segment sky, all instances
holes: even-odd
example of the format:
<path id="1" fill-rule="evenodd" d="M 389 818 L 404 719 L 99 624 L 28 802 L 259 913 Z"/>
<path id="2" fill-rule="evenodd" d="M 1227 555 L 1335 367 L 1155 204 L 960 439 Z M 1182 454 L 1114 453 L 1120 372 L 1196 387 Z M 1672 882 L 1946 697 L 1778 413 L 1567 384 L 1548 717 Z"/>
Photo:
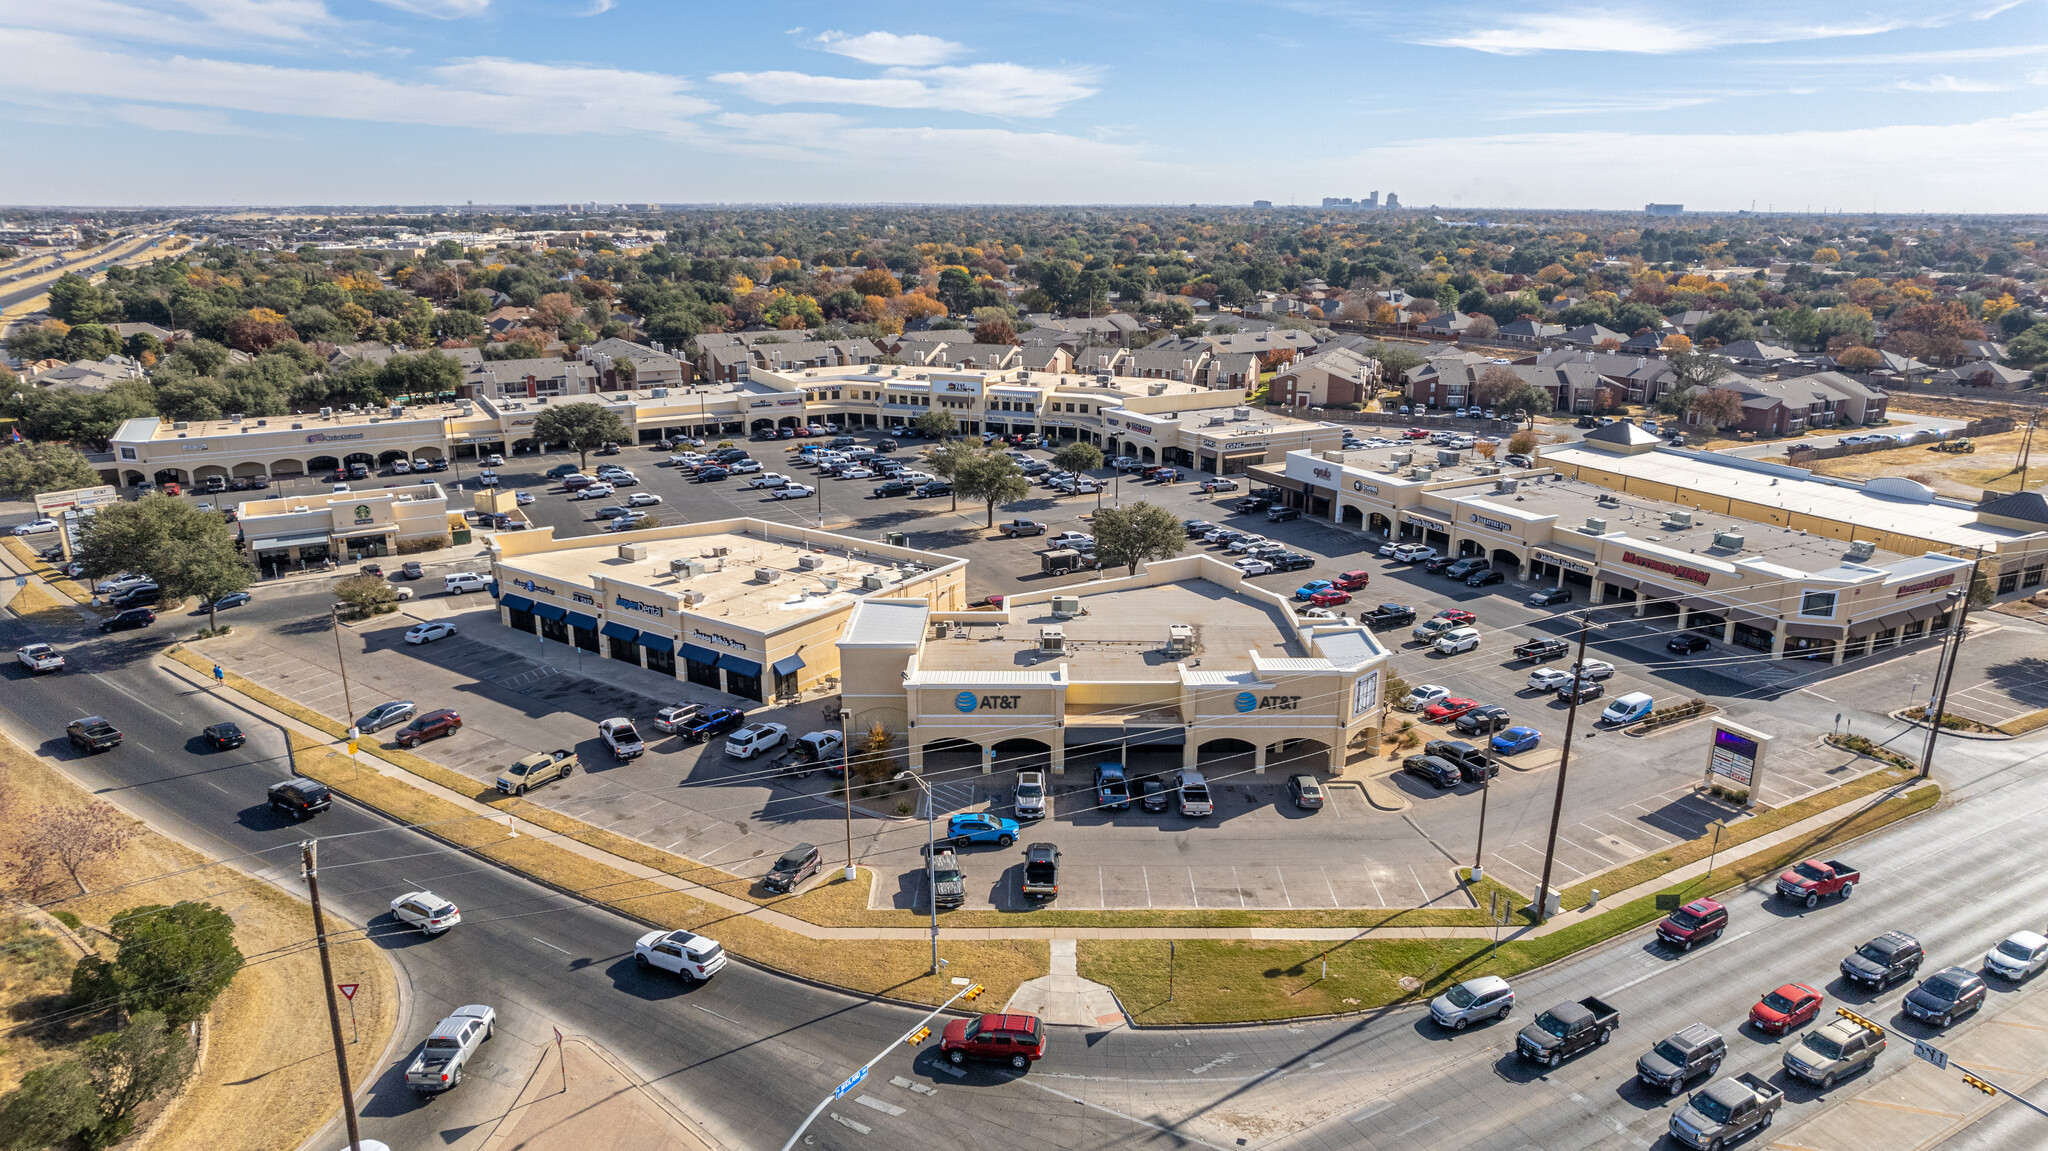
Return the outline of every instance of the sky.
<path id="1" fill-rule="evenodd" d="M 0 203 L 19 205 L 537 204 L 571 202 L 1298 203 L 1393 192 L 1413 208 L 1635 208 L 1654 200 L 1705 210 L 2048 212 L 2048 0 L 1721 1 L 1705 4 L 1296 0 L 950 3 L 708 3 L 701 0 L 0 0 Z"/>

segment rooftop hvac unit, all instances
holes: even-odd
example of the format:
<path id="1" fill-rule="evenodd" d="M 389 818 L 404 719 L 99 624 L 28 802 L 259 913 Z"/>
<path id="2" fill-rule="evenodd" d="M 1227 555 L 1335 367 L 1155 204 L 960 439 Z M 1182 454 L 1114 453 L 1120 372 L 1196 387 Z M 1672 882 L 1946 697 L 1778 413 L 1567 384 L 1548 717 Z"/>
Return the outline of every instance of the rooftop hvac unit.
<path id="1" fill-rule="evenodd" d="M 1472 469 L 1475 475 L 1486 476 L 1493 476 L 1498 474 L 1500 469 L 1497 465 L 1487 464 L 1474 465 Z"/>
<path id="2" fill-rule="evenodd" d="M 1051 611 L 1056 618 L 1071 618 L 1080 614 L 1080 600 L 1078 596 L 1053 596 L 1050 601 Z"/>
<path id="3" fill-rule="evenodd" d="M 1063 628 L 1057 625 L 1048 625 L 1040 627 L 1038 650 L 1042 652 L 1061 653 L 1066 651 Z"/>
<path id="4" fill-rule="evenodd" d="M 333 408 L 323 406 L 319 411 L 320 418 L 331 418 L 333 414 Z"/>
<path id="5" fill-rule="evenodd" d="M 935 622 L 935 638 L 943 639 L 949 637 L 951 630 L 951 622 L 947 620 L 940 620 Z"/>
<path id="6" fill-rule="evenodd" d="M 1398 451 L 1390 454 L 1389 458 L 1391 462 L 1397 465 L 1404 466 L 1411 464 L 1413 461 L 1413 453 L 1409 451 Z"/>
<path id="7" fill-rule="evenodd" d="M 864 590 L 873 591 L 883 589 L 887 583 L 886 577 L 878 572 L 868 572 L 861 577 L 861 585 Z"/>
<path id="8" fill-rule="evenodd" d="M 669 389 L 665 388 L 656 388 L 651 390 L 651 397 L 659 399 L 668 397 L 670 393 Z"/>
<path id="9" fill-rule="evenodd" d="M 1429 481 L 1433 479 L 1434 469 L 1426 467 L 1417 467 L 1412 470 L 1412 478 L 1418 481 Z"/>
<path id="10" fill-rule="evenodd" d="M 1505 479 L 1497 481 L 1496 492 L 1503 494 L 1512 494 L 1518 491 L 1520 481 L 1516 479 Z"/>
<path id="11" fill-rule="evenodd" d="M 721 558 L 728 557 L 731 550 L 729 546 L 718 546 L 711 549 L 711 556 Z"/>
<path id="12" fill-rule="evenodd" d="M 1169 654 L 1191 654 L 1193 647 L 1193 629 L 1191 625 L 1183 624 L 1169 624 L 1168 649 Z"/>
<path id="13" fill-rule="evenodd" d="M 1436 453 L 1436 460 L 1439 467 L 1454 467 L 1460 462 L 1462 457 L 1461 452 L 1451 449 L 1439 449 Z"/>
<path id="14" fill-rule="evenodd" d="M 636 543 L 618 545 L 617 554 L 619 559 L 630 561 L 644 561 L 647 557 L 647 545 Z"/>
<path id="15" fill-rule="evenodd" d="M 390 406 L 388 413 L 391 418 L 399 418 L 403 416 L 404 412 L 404 406 L 395 404 Z"/>
<path id="16" fill-rule="evenodd" d="M 1693 526 L 1693 512 L 1684 510 L 1675 510 L 1668 513 L 1666 522 L 1671 528 L 1678 529 L 1689 528 Z"/>
<path id="17" fill-rule="evenodd" d="M 1232 409 L 1232 419 L 1242 421 L 1251 419 L 1251 408 L 1243 406 L 1239 406 Z"/>
<path id="18" fill-rule="evenodd" d="M 1604 507 L 1619 507 L 1621 502 L 1618 496 L 1610 493 L 1602 493 L 1596 497 L 1596 505 Z"/>
<path id="19" fill-rule="evenodd" d="M 784 573 L 781 569 L 770 567 L 762 567 L 754 569 L 754 579 L 759 582 L 766 583 L 778 582 Z"/>
<path id="20" fill-rule="evenodd" d="M 825 556 L 813 554 L 807 554 L 799 557 L 798 564 L 800 570 L 815 570 L 823 568 L 826 564 L 827 560 Z"/>
<path id="21" fill-rule="evenodd" d="M 1717 532 L 1714 536 L 1714 547 L 1728 550 L 1741 551 L 1745 544 L 1744 534 L 1731 532 Z"/>
<path id="22" fill-rule="evenodd" d="M 1604 534 L 1608 531 L 1607 519 L 1598 517 L 1587 517 L 1583 530 L 1590 534 Z"/>
<path id="23" fill-rule="evenodd" d="M 703 604 L 707 597 L 704 591 L 696 589 L 684 590 L 679 598 L 685 606 L 694 607 Z"/>
<path id="24" fill-rule="evenodd" d="M 1229 421 L 1223 416 L 1217 415 L 1209 418 L 1207 422 L 1207 426 L 1221 426 L 1226 425 Z"/>
<path id="25" fill-rule="evenodd" d="M 1849 559 L 1859 561 L 1871 559 L 1874 555 L 1877 545 L 1874 541 L 1855 540 L 1850 543 L 1847 555 Z"/>
<path id="26" fill-rule="evenodd" d="M 684 573 L 691 577 L 704 575 L 711 570 L 710 565 L 700 560 L 684 560 Z"/>
<path id="27" fill-rule="evenodd" d="M 827 593 L 831 593 L 837 590 L 839 583 L 839 578 L 827 576 L 825 577 L 820 577 L 820 583 L 823 591 Z"/>

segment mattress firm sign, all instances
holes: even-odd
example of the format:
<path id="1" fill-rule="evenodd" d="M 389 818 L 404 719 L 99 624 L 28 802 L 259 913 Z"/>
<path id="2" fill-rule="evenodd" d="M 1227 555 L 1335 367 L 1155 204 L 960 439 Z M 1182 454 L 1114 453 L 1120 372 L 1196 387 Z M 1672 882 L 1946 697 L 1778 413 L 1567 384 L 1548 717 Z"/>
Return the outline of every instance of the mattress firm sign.
<path id="1" fill-rule="evenodd" d="M 1622 558 L 1623 562 L 1704 586 L 1708 584 L 1711 575 L 1707 571 L 1632 551 L 1623 552 Z"/>

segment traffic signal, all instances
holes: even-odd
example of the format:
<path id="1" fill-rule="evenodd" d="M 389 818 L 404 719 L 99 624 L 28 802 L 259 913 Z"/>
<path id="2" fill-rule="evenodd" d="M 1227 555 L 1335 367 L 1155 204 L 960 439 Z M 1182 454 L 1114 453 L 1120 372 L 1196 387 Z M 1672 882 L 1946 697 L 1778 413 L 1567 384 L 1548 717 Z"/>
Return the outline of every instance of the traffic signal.
<path id="1" fill-rule="evenodd" d="M 979 997 L 985 989 L 984 985 L 975 984 L 962 994 L 962 998 L 970 1001 Z"/>
<path id="2" fill-rule="evenodd" d="M 1857 1013 L 1843 1007 L 1837 1007 L 1837 1015 L 1847 1019 L 1880 1037 L 1885 1035 L 1884 1029 L 1879 1025 Z"/>
<path id="3" fill-rule="evenodd" d="M 931 1036 L 931 1031 L 930 1027 L 922 1027 L 908 1036 L 903 1041 L 910 1046 L 917 1046 Z"/>
<path id="4" fill-rule="evenodd" d="M 1964 1072 L 1961 1077 L 1964 1083 L 1985 1094 L 1994 1096 L 1998 1094 L 1998 1089 L 1973 1075 Z"/>

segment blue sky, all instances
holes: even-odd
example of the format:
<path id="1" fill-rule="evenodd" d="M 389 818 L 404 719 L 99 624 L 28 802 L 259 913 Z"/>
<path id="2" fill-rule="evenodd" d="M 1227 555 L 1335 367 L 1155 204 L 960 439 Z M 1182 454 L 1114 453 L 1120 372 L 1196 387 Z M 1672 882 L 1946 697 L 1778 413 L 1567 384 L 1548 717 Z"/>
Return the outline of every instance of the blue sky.
<path id="1" fill-rule="evenodd" d="M 2048 0 L 1912 3 L 1490 4 L 1179 0 L 1175 3 L 844 4 L 596 0 L 0 0 L 0 203 L 199 204 L 826 201 L 1073 203 L 1302 202 L 1396 190 L 1406 204 L 1454 207 L 1638 207 L 1650 199 L 1709 209 L 2048 211 Z"/>

